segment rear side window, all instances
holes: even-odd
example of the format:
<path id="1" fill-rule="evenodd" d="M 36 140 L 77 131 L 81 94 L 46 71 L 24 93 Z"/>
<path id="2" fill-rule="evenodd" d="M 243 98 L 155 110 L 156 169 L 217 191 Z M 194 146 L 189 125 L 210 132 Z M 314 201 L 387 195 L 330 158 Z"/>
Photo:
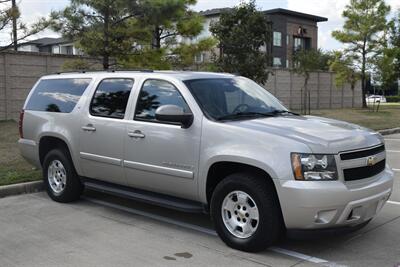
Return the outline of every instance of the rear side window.
<path id="1" fill-rule="evenodd" d="M 72 111 L 76 105 L 82 95 L 90 83 L 91 79 L 85 79 L 55 79 L 41 80 L 34 90 L 26 106 L 26 110 L 54 112 L 68 113 Z"/>
<path id="2" fill-rule="evenodd" d="M 90 114 L 94 116 L 107 117 L 121 119 L 124 117 L 130 93 L 133 86 L 134 81 L 132 79 L 118 78 L 109 78 L 101 81 L 97 88 L 92 100 L 90 107 Z"/>

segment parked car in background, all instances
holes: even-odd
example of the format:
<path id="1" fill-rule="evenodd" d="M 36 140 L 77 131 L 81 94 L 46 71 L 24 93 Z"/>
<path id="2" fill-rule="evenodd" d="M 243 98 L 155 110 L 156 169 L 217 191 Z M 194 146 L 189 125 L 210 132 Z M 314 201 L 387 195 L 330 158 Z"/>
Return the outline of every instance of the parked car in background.
<path id="1" fill-rule="evenodd" d="M 386 103 L 386 99 L 385 96 L 379 95 L 368 95 L 370 96 L 366 97 L 366 102 L 369 103 Z"/>
<path id="2" fill-rule="evenodd" d="M 359 227 L 368 223 L 386 203 L 392 191 L 393 173 L 387 164 L 384 140 L 380 134 L 353 124 L 325 118 L 299 115 L 288 110 L 271 94 L 252 80 L 231 74 L 161 71 L 72 73 L 44 76 L 33 87 L 22 110 L 19 123 L 20 133 L 19 145 L 21 153 L 25 158 L 43 170 L 44 183 L 51 198 L 59 202 L 69 202 L 79 199 L 84 187 L 184 211 L 210 213 L 218 233 L 222 240 L 231 247 L 246 251 L 259 251 L 276 242 L 286 229 L 320 229 L 344 227 Z"/>

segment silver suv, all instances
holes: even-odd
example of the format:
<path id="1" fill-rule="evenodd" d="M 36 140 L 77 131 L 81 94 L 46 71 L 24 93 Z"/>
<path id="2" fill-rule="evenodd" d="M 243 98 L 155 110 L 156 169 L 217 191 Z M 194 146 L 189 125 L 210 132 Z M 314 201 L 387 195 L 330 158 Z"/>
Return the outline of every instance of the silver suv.
<path id="1" fill-rule="evenodd" d="M 209 212 L 219 235 L 225 243 L 234 248 L 246 251 L 259 251 L 274 243 L 287 229 L 315 229 L 365 225 L 377 214 L 392 193 L 393 173 L 387 165 L 384 141 L 380 134 L 356 125 L 330 119 L 299 115 L 289 111 L 265 89 L 247 78 L 228 74 L 161 71 L 63 73 L 42 77 L 32 89 L 21 112 L 19 145 L 21 153 L 27 160 L 43 170 L 44 183 L 51 198 L 59 203 L 78 200 L 84 187 L 167 207 L 192 212 Z"/>

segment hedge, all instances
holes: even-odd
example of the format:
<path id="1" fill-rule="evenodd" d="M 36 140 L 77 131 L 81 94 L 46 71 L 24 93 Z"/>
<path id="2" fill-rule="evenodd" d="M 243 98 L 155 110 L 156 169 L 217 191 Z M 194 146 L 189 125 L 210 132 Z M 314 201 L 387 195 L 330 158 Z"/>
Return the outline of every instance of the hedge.
<path id="1" fill-rule="evenodd" d="M 386 96 L 387 103 L 388 102 L 400 102 L 400 95 L 396 95 L 398 96 Z"/>

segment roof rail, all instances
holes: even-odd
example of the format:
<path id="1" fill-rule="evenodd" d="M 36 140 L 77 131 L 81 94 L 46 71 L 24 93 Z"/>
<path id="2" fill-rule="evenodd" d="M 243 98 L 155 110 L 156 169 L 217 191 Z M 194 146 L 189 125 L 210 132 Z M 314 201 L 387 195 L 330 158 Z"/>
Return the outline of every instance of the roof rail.
<path id="1" fill-rule="evenodd" d="M 83 70 L 69 71 L 65 71 L 53 73 L 54 74 L 59 74 L 57 75 L 63 74 L 76 73 L 80 73 L 97 72 L 111 72 L 111 73 L 123 71 L 140 72 L 150 72 L 148 73 L 154 72 L 154 70 L 148 69 L 110 69 L 108 70 Z"/>
<path id="2" fill-rule="evenodd" d="M 154 72 L 154 70 L 150 69 L 125 69 L 121 68 L 123 69 L 115 69 L 109 70 L 113 72 L 122 71 L 126 71 L 141 72 Z"/>

